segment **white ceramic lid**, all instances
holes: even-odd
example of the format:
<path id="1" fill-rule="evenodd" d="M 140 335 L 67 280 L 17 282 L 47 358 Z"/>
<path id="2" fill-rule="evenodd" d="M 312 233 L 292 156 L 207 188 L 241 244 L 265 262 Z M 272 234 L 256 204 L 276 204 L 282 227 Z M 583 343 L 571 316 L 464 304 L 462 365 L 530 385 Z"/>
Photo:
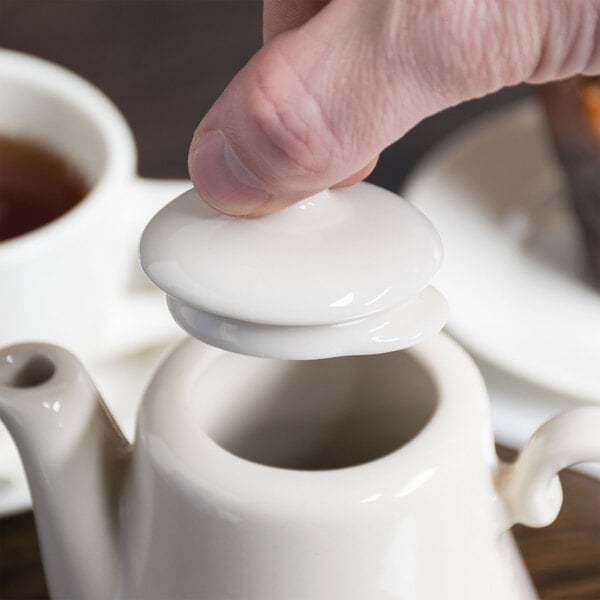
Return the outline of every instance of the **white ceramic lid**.
<path id="1" fill-rule="evenodd" d="M 254 219 L 230 217 L 211 208 L 191 189 L 166 206 L 151 220 L 141 238 L 140 253 L 142 266 L 149 278 L 172 299 L 169 304 L 172 313 L 181 326 L 194 336 L 214 344 L 244 353 L 282 357 L 309 358 L 322 354 L 317 346 L 322 343 L 324 330 L 315 337 L 313 329 L 353 322 L 406 305 L 422 306 L 420 317 L 393 329 L 405 331 L 403 337 L 385 351 L 410 345 L 421 339 L 424 331 L 438 332 L 446 321 L 447 311 L 444 299 L 437 293 L 435 303 L 414 303 L 414 298 L 425 289 L 441 263 L 442 249 L 438 234 L 430 222 L 416 209 L 397 195 L 367 183 L 360 183 L 349 188 L 324 191 L 275 214 Z M 284 352 L 285 339 L 298 341 L 298 337 L 313 340 L 306 351 Z M 344 351 L 341 339 L 327 355 L 357 353 L 355 341 Z M 264 338 L 265 328 L 276 337 L 267 353 L 257 338 Z M 233 323 L 238 332 L 243 330 L 243 343 L 230 340 Z M 362 331 L 367 332 L 370 325 L 362 325 Z M 197 313 L 195 318 L 190 318 L 190 310 Z M 384 351 L 372 349 L 363 353 Z M 352 332 L 354 339 L 360 328 Z"/>
<path id="2" fill-rule="evenodd" d="M 219 213 L 202 201 L 194 190 L 188 191 L 161 210 L 146 228 L 141 241 L 142 265 L 152 281 L 169 295 L 204 311 L 246 321 L 283 325 L 312 325 L 339 322 L 368 315 L 401 303 L 425 287 L 440 265 L 442 254 L 441 242 L 431 223 L 411 205 L 392 193 L 367 183 L 362 183 L 350 188 L 325 191 L 275 214 L 255 219 L 234 218 Z"/>

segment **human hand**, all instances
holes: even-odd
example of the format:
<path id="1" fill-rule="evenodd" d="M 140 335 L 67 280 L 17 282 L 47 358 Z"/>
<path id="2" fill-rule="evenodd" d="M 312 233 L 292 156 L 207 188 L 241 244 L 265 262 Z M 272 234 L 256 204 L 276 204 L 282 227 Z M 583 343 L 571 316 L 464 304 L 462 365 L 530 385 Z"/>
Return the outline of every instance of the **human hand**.
<path id="1" fill-rule="evenodd" d="M 189 168 L 192 181 L 205 200 L 220 211 L 235 215 L 254 216 L 273 212 L 327 187 L 349 185 L 366 177 L 376 164 L 379 153 L 424 118 L 450 106 L 523 81 L 539 83 L 580 73 L 600 74 L 600 0 L 330 0 L 264 0 L 264 46 L 235 77 L 197 127 L 189 152 Z"/>

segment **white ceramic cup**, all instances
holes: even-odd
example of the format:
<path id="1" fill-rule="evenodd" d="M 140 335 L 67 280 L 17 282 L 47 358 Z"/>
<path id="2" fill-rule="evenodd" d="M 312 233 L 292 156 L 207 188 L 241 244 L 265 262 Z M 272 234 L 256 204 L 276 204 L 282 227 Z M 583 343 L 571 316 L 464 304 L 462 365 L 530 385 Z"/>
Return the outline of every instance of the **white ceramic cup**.
<path id="1" fill-rule="evenodd" d="M 175 331 L 161 298 L 140 276 L 136 289 L 136 245 L 144 224 L 157 209 L 189 186 L 189 182 L 147 180 L 136 177 L 136 148 L 130 129 L 117 108 L 96 88 L 71 72 L 44 60 L 9 50 L 0 50 L 0 134 L 23 139 L 48 148 L 77 169 L 88 183 L 89 191 L 82 201 L 58 219 L 18 237 L 0 242 L 0 345 L 33 339 L 60 343 L 89 360 L 140 348 L 158 341 Z"/>

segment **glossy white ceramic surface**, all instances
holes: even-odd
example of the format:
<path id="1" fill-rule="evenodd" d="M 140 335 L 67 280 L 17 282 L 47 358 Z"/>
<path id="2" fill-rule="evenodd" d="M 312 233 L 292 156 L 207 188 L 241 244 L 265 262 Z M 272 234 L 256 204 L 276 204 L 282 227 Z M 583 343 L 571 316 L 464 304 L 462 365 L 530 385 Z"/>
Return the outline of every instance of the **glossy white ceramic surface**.
<path id="1" fill-rule="evenodd" d="M 365 316 L 404 302 L 427 285 L 441 263 L 442 251 L 439 236 L 427 219 L 397 195 L 367 183 L 361 183 L 349 188 L 324 191 L 275 214 L 255 219 L 230 217 L 210 208 L 192 189 L 175 199 L 155 216 L 144 231 L 140 246 L 141 262 L 150 279 L 168 295 L 196 308 L 233 319 L 265 324 L 298 326 L 336 323 Z"/>
<path id="2" fill-rule="evenodd" d="M 37 532 L 40 539 L 42 556 L 51 594 L 54 599 L 104 599 L 115 597 L 118 583 L 119 552 L 117 512 L 120 499 L 119 481 L 129 448 L 104 406 L 95 388 L 77 359 L 65 350 L 45 344 L 21 344 L 0 351 L 0 416 L 15 441 L 24 464 L 34 505 Z"/>
<path id="3" fill-rule="evenodd" d="M 554 473 L 574 460 L 600 459 L 597 431 L 600 426 L 600 407 L 582 409 L 559 416 L 538 431 L 513 468 L 499 465 L 494 452 L 485 386 L 473 362 L 453 341 L 442 335 L 402 352 L 318 361 L 286 361 L 254 358 L 221 351 L 191 339 L 183 343 L 162 365 L 148 388 L 141 408 L 135 446 L 127 448 L 78 362 L 61 348 L 30 344 L 0 351 L 0 414 L 20 447 L 32 490 L 48 581 L 55 597 L 174 599 L 315 600 L 408 600 L 522 600 L 536 598 L 508 528 L 516 521 L 537 525 L 551 522 L 560 504 L 560 485 Z"/>
<path id="4" fill-rule="evenodd" d="M 573 218 L 561 172 L 546 133 L 544 117 L 538 105 L 527 103 L 512 107 L 496 115 L 486 117 L 453 136 L 417 168 L 402 193 L 429 217 L 441 234 L 445 252 L 444 263 L 433 282 L 448 299 L 452 312 L 448 326 L 451 332 L 471 349 L 493 364 L 560 393 L 590 402 L 600 403 L 600 291 L 593 286 L 586 270 L 581 235 Z"/>
<path id="5" fill-rule="evenodd" d="M 105 403 L 127 440 L 133 441 L 139 406 L 150 376 L 185 334 L 174 325 L 174 335 L 159 345 L 153 345 L 135 352 L 110 356 L 101 360 L 87 362 L 86 367 Z M 18 513 L 31 509 L 32 505 L 31 497 L 19 452 L 4 424 L 0 421 L 0 518 Z"/>
<path id="6" fill-rule="evenodd" d="M 348 188 L 321 192 L 278 213 L 257 219 L 236 218 L 219 213 L 204 203 L 194 190 L 187 191 L 164 208 L 150 221 L 140 241 L 140 261 L 149 278 L 168 295 L 170 311 L 183 329 L 198 339 L 237 352 L 264 357 L 306 359 L 353 354 L 378 353 L 405 348 L 440 331 L 447 318 L 447 305 L 439 293 L 427 286 L 442 260 L 440 237 L 424 216 L 395 194 L 364 182 Z"/>
<path id="7" fill-rule="evenodd" d="M 351 355 L 376 354 L 398 350 L 417 344 L 441 331 L 447 320 L 448 310 L 445 298 L 433 287 L 428 286 L 400 305 L 359 319 L 327 325 L 283 326 L 258 324 L 220 317 L 185 305 L 172 298 L 168 298 L 169 309 L 176 322 L 186 331 L 198 339 L 217 347 L 235 352 L 252 356 L 293 360 L 301 360 Z"/>
<path id="8" fill-rule="evenodd" d="M 189 187 L 189 183 L 180 181 L 166 182 L 141 179 L 135 176 L 136 160 L 135 143 L 125 119 L 106 96 L 80 77 L 52 63 L 14 51 L 0 49 L 0 131 L 5 135 L 15 136 L 49 148 L 79 170 L 88 182 L 90 191 L 78 205 L 59 218 L 34 231 L 0 243 L 0 345 L 28 340 L 42 340 L 64 345 L 88 360 L 144 347 L 172 334 L 174 328 L 164 309 L 162 298 L 148 286 L 135 288 L 133 274 L 141 280 L 136 260 L 135 243 L 149 217 L 174 195 Z"/>
<path id="9" fill-rule="evenodd" d="M 522 448 L 534 432 L 545 422 L 557 415 L 576 407 L 593 405 L 593 404 L 546 389 L 528 380 L 519 378 L 478 358 L 476 362 L 485 380 L 490 399 L 491 415 L 494 433 L 497 443 L 512 448 Z M 577 465 L 573 469 L 600 480 L 600 463 L 592 462 Z"/>

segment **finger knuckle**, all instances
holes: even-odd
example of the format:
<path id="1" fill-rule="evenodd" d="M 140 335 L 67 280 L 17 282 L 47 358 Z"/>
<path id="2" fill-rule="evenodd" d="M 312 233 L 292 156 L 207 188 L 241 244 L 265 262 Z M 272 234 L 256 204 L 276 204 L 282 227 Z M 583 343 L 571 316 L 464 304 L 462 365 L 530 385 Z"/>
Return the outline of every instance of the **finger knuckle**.
<path id="1" fill-rule="evenodd" d="M 312 177 L 322 175 L 328 171 L 337 152 L 338 142 L 330 127 L 320 98 L 312 92 L 309 86 L 291 62 L 280 55 L 276 60 L 276 69 L 272 62 L 256 70 L 256 83 L 249 99 L 249 108 L 251 117 L 282 163 L 298 174 Z"/>

